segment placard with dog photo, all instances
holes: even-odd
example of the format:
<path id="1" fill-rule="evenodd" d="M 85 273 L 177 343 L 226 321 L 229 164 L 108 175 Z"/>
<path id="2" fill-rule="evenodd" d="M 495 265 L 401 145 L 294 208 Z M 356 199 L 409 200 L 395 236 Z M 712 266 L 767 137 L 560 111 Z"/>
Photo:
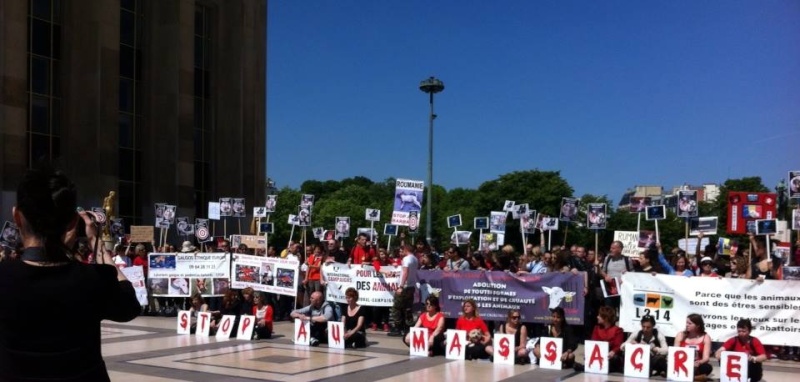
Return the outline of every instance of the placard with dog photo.
<path id="1" fill-rule="evenodd" d="M 348 217 L 340 216 L 335 218 L 335 225 L 336 239 L 346 238 L 349 237 L 350 225 L 350 218 Z"/>
<path id="2" fill-rule="evenodd" d="M 268 213 L 274 213 L 277 205 L 277 195 L 268 195 L 265 204 L 266 212 Z"/>
<path id="3" fill-rule="evenodd" d="M 800 208 L 797 208 L 792 211 L 792 230 L 800 230 Z"/>
<path id="4" fill-rule="evenodd" d="M 697 190 L 682 190 L 677 192 L 678 201 L 677 216 L 683 218 L 689 218 L 698 216 L 697 198 Z"/>
<path id="5" fill-rule="evenodd" d="M 602 230 L 606 229 L 607 213 L 607 205 L 604 203 L 589 203 L 587 210 L 587 228 L 595 230 Z"/>
<path id="6" fill-rule="evenodd" d="M 515 219 L 520 219 L 527 214 L 527 213 L 529 209 L 529 205 L 526 203 L 522 204 L 516 204 L 512 210 L 512 218 Z"/>
<path id="7" fill-rule="evenodd" d="M 256 218 L 265 218 L 267 214 L 267 210 L 266 207 L 260 206 L 258 207 L 254 207 L 253 210 L 253 217 Z"/>
<path id="8" fill-rule="evenodd" d="M 526 213 L 521 215 L 520 223 L 524 234 L 534 234 L 536 230 L 537 224 L 537 211 L 528 209 Z"/>
<path id="9" fill-rule="evenodd" d="M 232 198 L 232 216 L 240 218 L 242 217 L 246 217 L 246 207 L 244 198 Z"/>
<path id="10" fill-rule="evenodd" d="M 497 233 L 501 234 L 505 233 L 507 213 L 506 212 L 490 211 L 490 232 Z"/>
<path id="11" fill-rule="evenodd" d="M 789 183 L 788 192 L 789 198 L 796 198 L 800 199 L 800 171 L 788 171 L 788 185 Z"/>
<path id="12" fill-rule="evenodd" d="M 511 212 L 514 210 L 515 202 L 516 201 L 506 200 L 504 203 L 503 208 L 502 210 L 506 212 Z"/>
<path id="13" fill-rule="evenodd" d="M 463 245 L 469 244 L 470 236 L 471 238 L 472 231 L 454 231 L 451 235 L 450 241 L 452 244 L 456 244 Z"/>
<path id="14" fill-rule="evenodd" d="M 631 197 L 630 202 L 630 213 L 644 213 L 647 207 L 651 205 L 651 197 Z"/>
<path id="15" fill-rule="evenodd" d="M 311 226 L 311 211 L 310 206 L 298 206 L 298 212 L 296 216 L 298 226 Z"/>
<path id="16" fill-rule="evenodd" d="M 575 221 L 577 217 L 578 207 L 580 201 L 575 198 L 562 197 L 562 203 L 560 211 L 560 220 L 567 222 Z"/>
<path id="17" fill-rule="evenodd" d="M 223 217 L 228 217 L 233 215 L 233 213 L 232 198 L 226 197 L 225 198 L 221 198 L 219 199 L 220 211 L 220 216 Z"/>
<path id="18" fill-rule="evenodd" d="M 376 209 L 368 208 L 365 211 L 365 220 L 370 221 L 376 221 L 374 222 L 380 221 L 380 210 Z"/>
<path id="19" fill-rule="evenodd" d="M 657 205 L 653 206 L 646 207 L 646 220 L 664 220 L 666 217 L 666 210 L 664 205 Z"/>
<path id="20" fill-rule="evenodd" d="M 301 201 L 300 206 L 305 207 L 309 207 L 313 206 L 314 202 L 314 195 L 308 194 L 303 194 L 301 198 Z"/>
<path id="21" fill-rule="evenodd" d="M 10 221 L 6 221 L 3 227 L 2 234 L 0 237 L 0 244 L 4 247 L 12 249 L 16 249 L 20 239 L 18 228 L 14 223 Z"/>
<path id="22" fill-rule="evenodd" d="M 559 228 L 559 219 L 555 217 L 551 217 L 545 216 L 541 218 L 541 225 L 540 229 L 543 231 L 551 231 L 558 230 Z"/>

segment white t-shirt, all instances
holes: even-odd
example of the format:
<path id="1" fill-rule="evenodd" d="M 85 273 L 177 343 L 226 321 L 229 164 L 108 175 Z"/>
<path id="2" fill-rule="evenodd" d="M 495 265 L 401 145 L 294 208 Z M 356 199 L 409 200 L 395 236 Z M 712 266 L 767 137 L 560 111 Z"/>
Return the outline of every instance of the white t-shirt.
<path id="1" fill-rule="evenodd" d="M 418 272 L 419 266 L 417 258 L 413 254 L 409 253 L 402 260 L 401 264 L 403 268 L 403 272 L 407 272 L 408 276 L 405 283 L 404 287 L 415 287 L 418 281 Z"/>

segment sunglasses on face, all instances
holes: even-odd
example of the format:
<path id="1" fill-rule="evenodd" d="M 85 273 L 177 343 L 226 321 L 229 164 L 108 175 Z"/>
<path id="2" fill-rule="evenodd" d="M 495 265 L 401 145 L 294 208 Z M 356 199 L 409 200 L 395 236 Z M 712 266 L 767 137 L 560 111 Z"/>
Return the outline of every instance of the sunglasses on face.
<path id="1" fill-rule="evenodd" d="M 516 320 L 516 319 L 520 319 L 520 316 L 511 316 L 511 319 Z"/>

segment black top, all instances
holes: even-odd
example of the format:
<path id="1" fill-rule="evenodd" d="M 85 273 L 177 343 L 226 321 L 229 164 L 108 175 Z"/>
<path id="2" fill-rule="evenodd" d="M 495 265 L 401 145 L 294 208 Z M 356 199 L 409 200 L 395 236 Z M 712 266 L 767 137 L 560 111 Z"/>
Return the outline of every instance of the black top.
<path id="1" fill-rule="evenodd" d="M 131 321 L 139 314 L 140 306 L 130 281 L 117 281 L 117 271 L 112 265 L 88 265 L 76 262 L 71 262 L 56 266 L 33 266 L 21 261 L 0 261 L 0 380 L 14 380 L 105 381 L 110 380 L 101 353 L 100 321 L 106 319 L 121 322 Z"/>
<path id="2" fill-rule="evenodd" d="M 571 327 L 568 325 L 563 325 L 561 332 L 559 336 L 555 336 L 551 333 L 550 329 L 550 325 L 545 325 L 540 334 L 540 337 L 562 338 L 563 342 L 563 347 L 565 351 L 570 350 L 574 352 L 578 346 L 578 342 L 572 331 Z"/>
<path id="3" fill-rule="evenodd" d="M 521 328 L 519 326 L 514 334 L 514 347 L 520 346 Z M 507 333 L 507 328 L 506 330 L 507 323 L 504 323 L 500 326 L 499 331 L 500 333 L 505 334 Z"/>
<path id="4" fill-rule="evenodd" d="M 354 329 L 357 326 L 359 317 L 365 317 L 364 323 L 359 331 L 361 332 L 365 332 L 365 328 L 366 318 L 365 310 L 363 306 L 359 306 L 358 309 L 353 316 L 349 316 L 349 309 L 346 305 L 343 310 L 345 311 L 343 315 L 345 319 L 344 327 L 346 331 Z"/>

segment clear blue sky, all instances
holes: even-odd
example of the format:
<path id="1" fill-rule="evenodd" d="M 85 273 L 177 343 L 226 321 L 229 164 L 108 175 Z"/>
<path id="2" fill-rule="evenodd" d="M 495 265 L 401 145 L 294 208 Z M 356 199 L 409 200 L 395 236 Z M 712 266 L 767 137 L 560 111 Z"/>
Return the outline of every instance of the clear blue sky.
<path id="1" fill-rule="evenodd" d="M 759 175 L 770 189 L 790 170 L 800 170 L 800 1 L 415 1 L 303 1 L 275 0 L 268 2 L 267 103 L 267 172 L 280 186 L 298 187 L 305 179 L 336 180 L 361 175 L 377 181 L 392 177 L 426 180 L 429 97 L 418 89 L 420 81 L 432 75 L 444 81 L 446 89 L 435 96 L 434 182 L 447 188 L 477 188 L 481 183 L 515 170 L 557 170 L 573 186 L 576 194 L 608 195 L 616 205 L 625 189 L 637 185 L 698 184 Z"/>

